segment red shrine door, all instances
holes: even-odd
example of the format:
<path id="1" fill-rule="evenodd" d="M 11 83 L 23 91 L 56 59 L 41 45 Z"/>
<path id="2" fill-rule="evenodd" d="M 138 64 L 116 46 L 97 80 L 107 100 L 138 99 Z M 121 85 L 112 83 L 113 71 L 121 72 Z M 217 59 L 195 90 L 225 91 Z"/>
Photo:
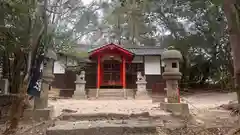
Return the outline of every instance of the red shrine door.
<path id="1" fill-rule="evenodd" d="M 104 86 L 122 86 L 121 73 L 121 62 L 116 60 L 105 60 L 104 62 L 103 60 L 102 67 L 103 67 L 102 70 L 102 81 L 101 85 Z"/>

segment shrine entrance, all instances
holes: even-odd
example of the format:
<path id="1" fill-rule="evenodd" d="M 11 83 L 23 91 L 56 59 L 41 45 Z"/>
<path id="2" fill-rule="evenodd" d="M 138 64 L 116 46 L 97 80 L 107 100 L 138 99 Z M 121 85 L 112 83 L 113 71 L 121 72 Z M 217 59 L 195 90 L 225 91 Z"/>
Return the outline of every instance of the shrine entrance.
<path id="1" fill-rule="evenodd" d="M 133 57 L 133 53 L 132 53 L 118 45 L 112 44 L 108 44 L 94 50 L 90 51 L 90 59 L 95 60 L 97 63 L 97 78 L 96 76 L 97 82 L 97 88 L 121 88 L 125 89 L 126 87 L 126 63 L 130 63 L 132 61 Z"/>
<path id="2" fill-rule="evenodd" d="M 103 72 L 102 79 L 103 80 L 101 84 L 101 87 L 105 88 L 112 87 L 122 87 L 122 81 L 121 77 L 122 79 L 121 68 L 121 61 L 115 60 L 104 60 L 102 63 L 102 65 L 103 69 L 102 67 Z"/>

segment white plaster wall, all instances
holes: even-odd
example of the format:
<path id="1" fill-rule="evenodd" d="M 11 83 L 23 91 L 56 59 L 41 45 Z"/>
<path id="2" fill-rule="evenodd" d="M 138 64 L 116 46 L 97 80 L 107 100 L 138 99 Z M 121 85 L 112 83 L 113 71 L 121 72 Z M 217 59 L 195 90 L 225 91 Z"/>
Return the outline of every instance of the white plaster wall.
<path id="1" fill-rule="evenodd" d="M 64 74 L 65 72 L 65 68 L 64 64 L 60 61 L 55 61 L 54 64 L 54 68 L 53 73 L 56 74 Z"/>
<path id="2" fill-rule="evenodd" d="M 161 69 L 160 58 L 161 60 L 160 56 L 145 56 L 144 65 L 145 69 L 143 70 L 145 70 L 145 74 L 148 75 L 161 75 Z"/>

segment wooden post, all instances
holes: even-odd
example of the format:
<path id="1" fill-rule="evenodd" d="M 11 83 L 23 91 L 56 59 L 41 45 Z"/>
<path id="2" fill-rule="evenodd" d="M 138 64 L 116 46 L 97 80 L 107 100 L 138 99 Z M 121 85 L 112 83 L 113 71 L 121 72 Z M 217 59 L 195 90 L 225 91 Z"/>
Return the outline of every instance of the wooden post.
<path id="1" fill-rule="evenodd" d="M 100 81 L 101 76 L 100 78 L 101 70 L 101 66 L 100 68 L 101 63 L 100 56 L 98 56 L 97 63 L 98 64 L 97 67 L 97 89 L 101 88 L 100 87 L 100 85 L 101 79 Z"/>
<path id="2" fill-rule="evenodd" d="M 123 87 L 123 57 L 121 57 L 122 61 L 120 67 L 120 82 Z"/>

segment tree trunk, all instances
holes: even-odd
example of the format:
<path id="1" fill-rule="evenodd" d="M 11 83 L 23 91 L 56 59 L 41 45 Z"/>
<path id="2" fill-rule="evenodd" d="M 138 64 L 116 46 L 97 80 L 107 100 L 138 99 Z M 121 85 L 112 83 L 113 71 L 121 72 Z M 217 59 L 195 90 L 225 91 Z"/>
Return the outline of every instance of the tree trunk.
<path id="1" fill-rule="evenodd" d="M 239 27 L 237 21 L 238 21 L 236 17 L 237 15 L 236 10 L 234 10 L 235 6 L 234 5 L 236 4 L 236 0 L 224 0 L 224 11 L 227 19 L 228 25 L 229 34 L 230 38 L 230 44 L 232 52 L 233 60 L 234 73 L 235 85 L 236 90 L 238 98 L 238 103 L 240 103 L 240 52 L 239 54 L 240 48 L 240 32 Z"/>
<path id="2" fill-rule="evenodd" d="M 23 84 L 23 76 L 22 71 L 24 68 L 25 63 L 24 60 L 24 52 L 20 51 L 22 50 L 20 48 L 18 52 L 16 52 L 16 57 L 14 60 L 12 72 L 12 81 L 10 85 L 11 87 L 11 91 L 15 94 L 17 95 L 12 102 L 11 107 L 9 124 L 10 124 L 7 128 L 4 134 L 7 135 L 11 133 L 15 133 L 15 131 L 17 128 L 20 118 L 23 113 L 24 106 L 24 102 L 26 97 L 26 93 L 27 85 L 26 86 L 24 82 Z"/>

